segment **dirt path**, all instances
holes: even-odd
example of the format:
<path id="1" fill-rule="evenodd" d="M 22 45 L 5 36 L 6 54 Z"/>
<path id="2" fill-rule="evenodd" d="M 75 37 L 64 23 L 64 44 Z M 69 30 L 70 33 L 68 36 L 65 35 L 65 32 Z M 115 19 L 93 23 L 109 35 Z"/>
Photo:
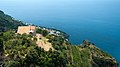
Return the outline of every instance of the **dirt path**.
<path id="1" fill-rule="evenodd" d="M 49 51 L 50 48 L 53 49 L 52 45 L 50 45 L 52 44 L 48 42 L 48 39 L 47 39 L 41 35 L 40 34 L 36 34 L 37 42 L 36 43 L 39 47 L 44 48 L 45 51 Z"/>

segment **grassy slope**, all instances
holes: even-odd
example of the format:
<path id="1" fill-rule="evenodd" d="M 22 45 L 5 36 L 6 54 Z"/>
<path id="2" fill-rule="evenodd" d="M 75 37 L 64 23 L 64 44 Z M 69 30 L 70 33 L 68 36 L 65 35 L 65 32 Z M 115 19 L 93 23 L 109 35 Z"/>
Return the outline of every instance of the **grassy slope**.
<path id="1" fill-rule="evenodd" d="M 72 44 L 71 49 L 72 47 L 72 52 L 73 62 L 72 66 L 77 67 L 117 67 L 117 63 L 115 59 L 111 56 L 105 52 L 93 45 L 85 46 L 86 45 L 73 46 Z"/>
<path id="2" fill-rule="evenodd" d="M 90 58 L 90 54 L 88 49 L 82 49 L 76 46 L 71 46 L 72 48 L 73 62 L 73 66 L 76 67 L 91 67 Z"/>

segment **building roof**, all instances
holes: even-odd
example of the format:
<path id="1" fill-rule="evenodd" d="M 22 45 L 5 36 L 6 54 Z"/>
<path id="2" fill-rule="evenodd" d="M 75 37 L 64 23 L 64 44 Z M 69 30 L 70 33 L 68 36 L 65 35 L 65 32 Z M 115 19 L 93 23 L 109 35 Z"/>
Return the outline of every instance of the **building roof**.
<path id="1" fill-rule="evenodd" d="M 21 34 L 25 34 L 23 33 L 29 34 L 31 32 L 29 31 L 35 32 L 36 28 L 35 26 L 19 26 L 18 29 L 17 33 Z"/>

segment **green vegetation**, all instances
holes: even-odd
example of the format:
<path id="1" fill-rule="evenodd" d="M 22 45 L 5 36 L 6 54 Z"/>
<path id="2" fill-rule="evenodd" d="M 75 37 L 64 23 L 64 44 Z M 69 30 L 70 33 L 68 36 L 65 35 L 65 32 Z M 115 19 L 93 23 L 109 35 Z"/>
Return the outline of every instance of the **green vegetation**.
<path id="1" fill-rule="evenodd" d="M 83 44 L 78 46 L 72 46 L 74 45 L 71 46 L 72 50 L 72 55 L 73 61 L 72 66 L 75 67 L 117 67 L 118 65 L 116 61 L 115 62 L 115 58 L 114 60 L 110 55 L 96 47 L 89 42 L 87 42 L 87 43 L 83 41 Z"/>
<path id="2" fill-rule="evenodd" d="M 44 37 L 48 35 L 50 33 L 46 30 L 40 29 L 37 28 L 36 33 L 42 34 Z"/>
<path id="3" fill-rule="evenodd" d="M 8 15 L 4 14 L 4 12 L 0 10 L 0 32 L 3 31 L 13 29 L 17 29 L 18 26 L 25 25 L 20 21 L 16 20 L 12 17 Z"/>
<path id="4" fill-rule="evenodd" d="M 41 26 L 39 26 L 35 25 L 38 27 L 36 32 L 42 34 L 42 30 L 43 30 L 47 29 L 45 30 L 50 31 L 47 33 L 51 33 L 49 32 L 52 31 L 52 33 L 56 34 L 66 39 L 70 38 L 68 37 L 70 36 L 66 33 L 60 30 L 55 29 L 53 28 L 49 28 Z"/>
<path id="5" fill-rule="evenodd" d="M 67 40 L 68 36 L 67 34 L 63 32 L 58 35 L 51 34 L 48 35 L 49 32 L 47 30 L 41 29 L 37 29 L 37 33 L 39 33 L 43 35 L 44 37 L 48 39 L 48 40 L 52 45 L 54 49 L 55 50 L 50 49 L 49 51 L 45 51 L 43 48 L 36 46 L 37 44 L 36 45 L 37 38 L 31 35 L 23 34 L 15 34 L 16 28 L 20 25 L 25 25 L 19 21 L 13 19 L 12 17 L 5 14 L 3 13 L 5 12 L 0 11 L 0 65 L 4 67 L 118 67 L 118 64 L 114 58 L 105 52 L 98 48 L 92 43 L 87 40 L 85 40 L 84 39 L 83 44 L 76 46 L 77 45 L 73 45 L 68 41 Z M 54 29 L 57 31 L 59 30 Z"/>
<path id="6" fill-rule="evenodd" d="M 65 55 L 62 53 L 58 51 L 53 51 L 51 50 L 47 51 L 43 51 L 45 50 L 41 48 L 36 46 L 35 41 L 32 41 L 31 38 L 33 38 L 29 35 L 23 34 L 24 35 L 16 34 L 12 31 L 8 31 L 8 32 L 1 33 L 3 34 L 1 36 L 4 43 L 4 55 L 5 57 L 4 62 L 5 60 L 4 65 L 6 67 L 18 67 L 25 66 L 23 67 L 29 66 L 27 67 L 33 66 L 33 67 L 37 66 L 44 67 L 44 66 L 47 67 L 56 67 L 60 66 L 61 67 L 65 67 L 67 63 L 67 60 L 65 59 Z"/>
<path id="7" fill-rule="evenodd" d="M 76 67 L 74 66 L 81 67 L 92 67 L 90 58 L 90 54 L 88 49 L 83 49 L 83 50 L 80 48 L 76 46 L 72 46 L 72 50 L 73 58 L 73 66 Z"/>
<path id="8" fill-rule="evenodd" d="M 36 33 L 42 34 L 42 29 L 37 28 L 36 31 Z"/>

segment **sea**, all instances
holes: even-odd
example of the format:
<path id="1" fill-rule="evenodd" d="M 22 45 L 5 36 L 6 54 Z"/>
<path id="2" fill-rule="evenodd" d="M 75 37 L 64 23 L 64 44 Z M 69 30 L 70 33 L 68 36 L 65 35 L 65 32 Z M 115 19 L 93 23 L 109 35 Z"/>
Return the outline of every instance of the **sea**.
<path id="1" fill-rule="evenodd" d="M 83 40 L 88 40 L 93 43 L 98 47 L 100 48 L 111 55 L 120 63 L 120 0 L 35 0 L 31 0 L 27 1 L 23 0 L 16 0 L 18 1 L 12 0 L 1 0 L 0 3 L 0 9 L 4 11 L 6 14 L 10 15 L 19 20 L 24 22 L 31 23 L 37 25 L 53 28 L 61 30 L 65 32 L 70 35 L 69 39 L 72 44 L 77 45 L 81 44 Z"/>

